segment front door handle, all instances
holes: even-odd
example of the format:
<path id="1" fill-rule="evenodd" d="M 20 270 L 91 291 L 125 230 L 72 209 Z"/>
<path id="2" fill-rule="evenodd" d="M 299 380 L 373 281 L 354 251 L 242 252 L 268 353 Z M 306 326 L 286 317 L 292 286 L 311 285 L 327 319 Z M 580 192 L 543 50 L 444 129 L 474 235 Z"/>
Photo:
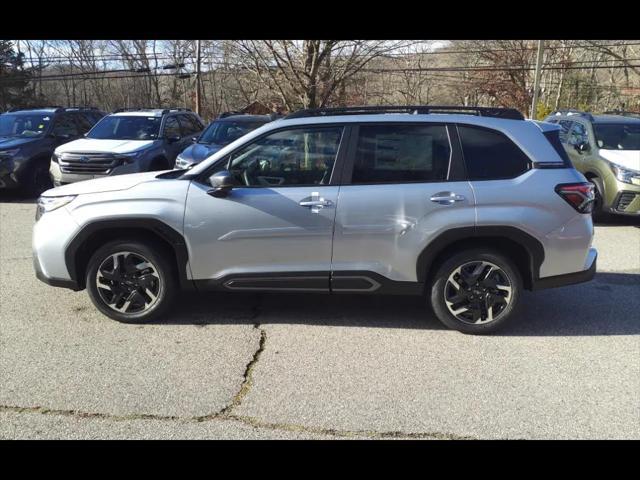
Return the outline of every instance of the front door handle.
<path id="1" fill-rule="evenodd" d="M 443 205 L 451 205 L 457 202 L 463 202 L 466 198 L 462 195 L 456 194 L 453 192 L 439 192 L 430 197 L 430 201 Z"/>
<path id="2" fill-rule="evenodd" d="M 299 204 L 300 206 L 310 208 L 313 213 L 318 213 L 320 209 L 333 206 L 333 202 L 320 196 L 319 192 L 312 192 L 310 199 L 305 199 L 300 201 Z"/>

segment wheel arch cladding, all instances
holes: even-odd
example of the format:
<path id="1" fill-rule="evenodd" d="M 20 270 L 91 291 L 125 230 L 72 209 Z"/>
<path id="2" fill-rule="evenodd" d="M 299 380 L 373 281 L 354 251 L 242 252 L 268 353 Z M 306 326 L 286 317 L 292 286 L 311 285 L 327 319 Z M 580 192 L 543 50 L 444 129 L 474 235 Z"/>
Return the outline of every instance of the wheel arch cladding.
<path id="1" fill-rule="evenodd" d="M 160 220 L 141 218 L 129 218 L 114 220 L 102 220 L 91 222 L 82 228 L 70 243 L 65 252 L 65 262 L 70 276 L 79 288 L 85 288 L 85 275 L 90 257 L 97 249 L 108 242 L 119 239 L 144 241 L 162 249 L 172 257 L 172 263 L 175 267 L 180 285 L 184 289 L 193 289 L 193 282 L 187 278 L 187 271 L 188 253 L 183 236 L 177 231 Z"/>
<path id="2" fill-rule="evenodd" d="M 480 226 L 457 228 L 444 232 L 426 246 L 417 258 L 416 274 L 419 282 L 429 283 L 442 263 L 452 255 L 461 250 L 482 247 L 486 247 L 508 256 L 516 265 L 521 275 L 524 287 L 531 290 L 539 277 L 540 267 L 544 260 L 544 249 L 541 243 L 529 234 L 515 227 L 501 226 Z"/>

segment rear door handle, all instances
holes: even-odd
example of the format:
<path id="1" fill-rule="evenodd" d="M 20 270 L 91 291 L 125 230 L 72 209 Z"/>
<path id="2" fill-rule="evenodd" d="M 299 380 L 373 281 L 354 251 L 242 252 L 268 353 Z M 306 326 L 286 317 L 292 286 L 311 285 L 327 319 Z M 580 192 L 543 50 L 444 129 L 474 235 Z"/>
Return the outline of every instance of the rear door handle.
<path id="1" fill-rule="evenodd" d="M 453 192 L 439 192 L 430 197 L 430 201 L 443 205 L 451 205 L 457 202 L 463 202 L 466 198 L 462 195 L 456 194 Z"/>

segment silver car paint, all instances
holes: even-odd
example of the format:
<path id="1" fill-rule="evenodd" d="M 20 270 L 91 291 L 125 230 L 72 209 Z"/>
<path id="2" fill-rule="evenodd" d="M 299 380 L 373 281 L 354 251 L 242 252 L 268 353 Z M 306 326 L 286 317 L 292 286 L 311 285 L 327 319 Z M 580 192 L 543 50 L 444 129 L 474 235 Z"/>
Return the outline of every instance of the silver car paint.
<path id="1" fill-rule="evenodd" d="M 511 225 L 530 233 L 545 246 L 545 259 L 541 269 L 541 277 L 584 270 L 589 267 L 595 253 L 590 247 L 593 231 L 590 216 L 578 214 L 551 190 L 555 184 L 585 180 L 580 174 L 570 169 L 535 169 L 515 179 L 477 182 L 452 182 L 393 185 L 361 185 L 265 188 L 235 188 L 229 198 L 214 198 L 206 193 L 208 187 L 189 180 L 155 179 L 158 173 L 122 176 L 67 185 L 45 192 L 45 196 L 82 194 L 67 206 L 44 215 L 34 228 L 33 249 L 44 273 L 57 278 L 70 279 L 64 263 L 64 250 L 80 228 L 91 221 L 129 217 L 157 218 L 184 234 L 190 258 L 189 278 L 198 279 L 218 278 L 229 273 L 273 271 L 371 270 L 394 280 L 412 281 L 416 279 L 416 260 L 419 254 L 439 232 L 449 228 L 479 225 Z M 536 162 L 559 162 L 559 157 L 549 143 L 541 140 L 541 130 L 559 128 L 534 122 L 455 115 L 359 115 L 355 116 L 304 118 L 269 123 L 233 142 L 189 171 L 191 178 L 204 171 L 214 162 L 266 132 L 288 126 L 359 122 L 451 122 L 494 128 L 506 134 Z M 315 213 L 298 203 L 315 192 L 334 204 Z M 452 191 L 465 199 L 452 205 L 439 205 L 429 200 L 433 194 Z M 121 189 L 116 186 L 118 179 L 125 185 Z"/>

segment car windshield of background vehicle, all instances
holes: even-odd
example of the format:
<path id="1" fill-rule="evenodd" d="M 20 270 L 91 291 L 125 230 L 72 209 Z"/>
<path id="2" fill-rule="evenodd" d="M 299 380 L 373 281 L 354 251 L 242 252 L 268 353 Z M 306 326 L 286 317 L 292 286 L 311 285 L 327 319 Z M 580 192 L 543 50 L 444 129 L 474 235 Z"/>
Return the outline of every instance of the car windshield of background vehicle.
<path id="1" fill-rule="evenodd" d="M 640 123 L 635 124 L 594 124 L 594 132 L 597 144 L 600 149 L 611 150 L 640 150 Z"/>
<path id="2" fill-rule="evenodd" d="M 131 116 L 110 116 L 104 118 L 96 124 L 92 130 L 87 134 L 87 138 L 98 139 L 140 140 L 154 140 L 158 138 L 161 122 L 161 118 L 155 117 Z"/>
<path id="3" fill-rule="evenodd" d="M 51 116 L 47 115 L 9 115 L 5 114 L 0 116 L 0 136 L 5 137 L 31 137 L 40 136 L 44 134 L 51 120 Z"/>
<path id="4" fill-rule="evenodd" d="M 226 145 L 255 129 L 263 125 L 263 123 L 257 122 L 244 122 L 218 121 L 212 123 L 207 129 L 198 141 L 198 143 L 205 144 L 211 144 Z"/>

